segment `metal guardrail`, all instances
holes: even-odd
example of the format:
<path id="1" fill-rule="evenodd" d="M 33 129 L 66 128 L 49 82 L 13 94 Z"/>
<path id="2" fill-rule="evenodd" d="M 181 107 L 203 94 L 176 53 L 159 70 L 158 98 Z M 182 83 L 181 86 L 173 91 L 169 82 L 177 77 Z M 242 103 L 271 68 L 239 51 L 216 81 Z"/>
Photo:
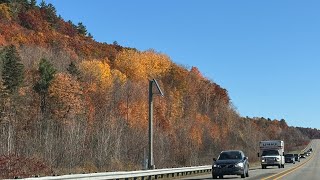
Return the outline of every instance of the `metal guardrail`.
<path id="1" fill-rule="evenodd" d="M 25 180 L 67 180 L 84 179 L 88 180 L 92 179 L 97 180 L 106 180 L 113 179 L 117 180 L 124 179 L 124 180 L 129 179 L 135 179 L 133 180 L 140 179 L 150 179 L 167 178 L 187 175 L 200 173 L 211 172 L 212 168 L 212 164 L 207 166 L 202 166 L 188 167 L 178 168 L 158 169 L 152 170 L 132 171 L 110 172 L 101 173 L 81 174 L 68 175 L 56 176 L 36 177 L 30 178 L 25 178 Z"/>
<path id="2" fill-rule="evenodd" d="M 149 179 L 168 178 L 181 176 L 194 174 L 201 173 L 211 172 L 212 170 L 212 165 L 209 165 L 205 166 L 197 166 L 191 167 L 175 168 L 159 169 L 151 170 L 131 171 L 109 172 L 101 173 L 79 174 L 67 175 L 55 176 L 37 177 L 29 178 L 25 178 L 25 180 L 74 180 L 78 179 L 93 180 L 108 180 L 113 179 L 117 180 L 124 179 L 124 180 L 131 179 L 135 179 L 133 180 L 139 179 L 143 180 L 145 179 Z M 312 146 L 313 143 L 310 142 L 302 151 L 304 151 Z"/>

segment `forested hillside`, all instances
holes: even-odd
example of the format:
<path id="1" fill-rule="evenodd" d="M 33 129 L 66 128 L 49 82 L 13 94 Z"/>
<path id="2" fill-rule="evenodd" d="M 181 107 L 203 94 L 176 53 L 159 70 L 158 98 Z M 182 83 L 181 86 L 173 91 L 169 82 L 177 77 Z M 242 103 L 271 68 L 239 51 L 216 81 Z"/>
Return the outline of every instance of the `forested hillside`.
<path id="1" fill-rule="evenodd" d="M 309 142 L 309 131 L 300 132 L 300 128 L 289 127 L 284 120 L 241 117 L 231 103 L 227 90 L 203 76 L 196 67 L 189 68 L 176 64 L 166 55 L 153 50 L 141 51 L 134 48 L 123 47 L 115 43 L 111 44 L 96 42 L 82 23 L 75 24 L 58 16 L 53 5 L 42 1 L 38 6 L 35 0 L 0 0 L 0 130 L 0 178 L 11 178 L 15 176 L 26 177 L 33 175 L 42 175 L 143 169 L 143 161 L 147 158 L 148 144 L 148 80 L 156 78 L 165 93 L 165 97 L 155 97 L 154 108 L 155 131 L 154 136 L 154 157 L 156 168 L 188 166 L 210 164 L 213 156 L 226 149 L 243 149 L 252 161 L 257 160 L 258 144 L 259 140 L 278 139 L 285 140 L 287 150 L 303 146 Z"/>

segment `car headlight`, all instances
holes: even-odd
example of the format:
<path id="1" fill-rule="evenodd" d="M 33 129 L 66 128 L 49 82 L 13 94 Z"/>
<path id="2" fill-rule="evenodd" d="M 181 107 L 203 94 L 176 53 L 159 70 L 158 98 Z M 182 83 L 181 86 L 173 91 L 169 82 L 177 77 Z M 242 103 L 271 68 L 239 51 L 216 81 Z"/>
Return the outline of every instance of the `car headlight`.
<path id="1" fill-rule="evenodd" d="M 221 167 L 218 165 L 214 164 L 213 167 L 216 168 Z"/>
<path id="2" fill-rule="evenodd" d="M 264 163 L 265 161 L 265 159 L 262 159 L 261 162 Z"/>
<path id="3" fill-rule="evenodd" d="M 243 168 L 244 167 L 244 163 L 240 162 L 241 163 L 238 163 L 234 166 L 237 167 Z"/>
<path id="4" fill-rule="evenodd" d="M 280 161 L 280 157 L 279 159 L 277 156 L 276 161 Z"/>

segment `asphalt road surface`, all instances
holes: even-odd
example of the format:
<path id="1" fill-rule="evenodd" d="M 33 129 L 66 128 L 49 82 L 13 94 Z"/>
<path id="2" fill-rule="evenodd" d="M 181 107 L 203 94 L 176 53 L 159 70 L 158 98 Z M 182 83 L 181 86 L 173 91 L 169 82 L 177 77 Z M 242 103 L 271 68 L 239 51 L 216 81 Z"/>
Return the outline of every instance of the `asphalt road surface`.
<path id="1" fill-rule="evenodd" d="M 294 164 L 285 164 L 285 168 L 271 167 L 267 167 L 267 169 L 261 169 L 261 167 L 254 168 L 250 168 L 249 175 L 250 177 L 244 178 L 250 180 L 283 180 L 320 180 L 320 158 L 319 154 L 320 150 L 320 140 L 313 140 L 311 144 L 312 144 L 313 151 L 310 156 L 304 159 L 301 159 L 301 162 L 297 162 Z M 213 178 L 210 173 L 205 175 L 182 178 L 185 180 L 208 180 Z M 225 175 L 223 179 L 243 179 L 239 176 Z"/>

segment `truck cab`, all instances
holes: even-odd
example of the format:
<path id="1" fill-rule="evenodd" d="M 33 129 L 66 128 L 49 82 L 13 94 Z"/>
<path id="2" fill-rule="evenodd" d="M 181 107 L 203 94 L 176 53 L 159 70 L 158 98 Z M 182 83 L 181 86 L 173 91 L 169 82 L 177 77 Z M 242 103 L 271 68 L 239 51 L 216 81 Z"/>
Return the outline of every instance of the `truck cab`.
<path id="1" fill-rule="evenodd" d="M 258 153 L 259 158 L 260 156 L 261 165 L 262 169 L 266 169 L 267 166 L 278 166 L 278 168 L 284 168 L 285 161 L 284 154 L 284 142 L 280 140 L 273 140 L 269 141 L 261 141 L 260 144 L 260 153 Z"/>

